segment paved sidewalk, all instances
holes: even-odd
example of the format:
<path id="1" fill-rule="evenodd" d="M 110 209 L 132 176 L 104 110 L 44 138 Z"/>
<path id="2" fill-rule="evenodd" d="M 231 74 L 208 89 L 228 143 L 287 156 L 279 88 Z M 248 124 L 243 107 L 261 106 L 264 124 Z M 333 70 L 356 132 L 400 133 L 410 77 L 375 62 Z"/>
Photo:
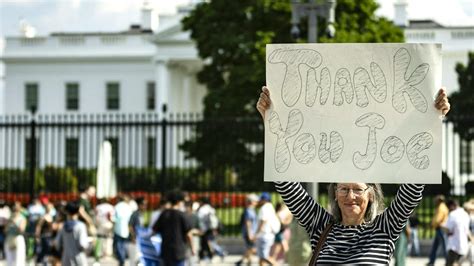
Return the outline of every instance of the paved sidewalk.
<path id="1" fill-rule="evenodd" d="M 200 265 L 220 265 L 224 266 L 229 265 L 235 265 L 235 262 L 239 260 L 242 257 L 238 255 L 230 255 L 225 257 L 224 262 L 223 260 L 222 262 L 220 258 L 214 258 L 214 259 L 211 264 L 197 264 Z M 406 264 L 404 265 L 411 266 L 424 266 L 428 263 L 428 258 L 426 257 L 407 257 Z M 440 258 L 436 260 L 435 266 L 444 266 L 445 264 L 445 260 Z M 258 265 L 258 262 L 256 257 L 255 256 L 253 261 L 252 266 L 254 266 Z M 461 265 L 470 265 L 469 263 L 465 263 Z M 394 265 L 394 262 L 392 261 L 391 265 Z M 287 264 L 278 264 L 281 265 L 289 265 Z"/>
<path id="2" fill-rule="evenodd" d="M 219 257 L 214 259 L 212 264 L 206 264 L 209 265 L 235 265 L 235 262 L 239 260 L 241 256 L 237 255 L 228 255 L 223 262 L 222 262 Z M 428 261 L 428 257 L 407 257 L 406 264 L 408 266 L 424 266 L 426 265 Z M 435 266 L 443 266 L 446 264 L 445 263 L 444 259 L 439 258 L 436 262 Z M 254 258 L 254 263 L 251 265 L 258 265 L 258 262 L 256 258 Z M 470 265 L 467 263 L 463 264 L 461 265 Z M 392 265 L 394 265 L 393 260 L 391 264 Z M 282 265 L 289 265 L 287 264 L 279 264 Z M 207 265 L 205 264 L 200 264 L 203 265 Z"/>
<path id="3" fill-rule="evenodd" d="M 214 258 L 211 263 L 207 263 L 195 264 L 202 266 L 209 265 L 213 265 L 217 266 L 220 265 L 224 266 L 233 265 L 242 257 L 239 255 L 228 255 L 222 260 L 218 257 Z M 428 261 L 428 257 L 407 257 L 406 264 L 408 266 L 422 266 L 426 265 Z M 114 259 L 110 258 L 102 261 L 100 263 L 101 266 L 114 266 L 118 264 Z M 436 260 L 435 266 L 445 266 L 445 260 L 440 258 Z M 253 260 L 252 266 L 257 266 L 258 262 L 255 256 Z M 461 265 L 470 265 L 469 263 L 465 263 Z M 289 264 L 278 264 L 283 266 Z M 394 262 L 392 261 L 391 265 L 394 265 Z"/>
<path id="4" fill-rule="evenodd" d="M 228 255 L 222 261 L 220 257 L 215 257 L 212 262 L 197 264 L 195 264 L 201 266 L 212 265 L 220 265 L 225 266 L 229 265 L 233 265 L 242 257 L 239 255 Z M 425 266 L 428 261 L 428 257 L 408 257 L 406 261 L 406 265 L 411 266 Z M 100 266 L 114 266 L 118 265 L 116 260 L 112 258 L 107 258 L 100 261 Z M 436 262 L 435 266 L 441 266 L 445 265 L 445 260 L 440 258 Z M 259 264 L 255 256 L 253 261 L 252 266 Z M 6 261 L 0 261 L 0 266 L 6 266 Z M 91 258 L 89 265 L 93 265 L 93 261 Z M 470 265 L 468 262 L 461 265 Z M 278 264 L 281 265 L 289 265 L 287 264 Z M 391 265 L 394 265 L 393 260 Z M 33 263 L 28 265 L 34 265 Z M 127 262 L 126 266 L 129 264 Z"/>

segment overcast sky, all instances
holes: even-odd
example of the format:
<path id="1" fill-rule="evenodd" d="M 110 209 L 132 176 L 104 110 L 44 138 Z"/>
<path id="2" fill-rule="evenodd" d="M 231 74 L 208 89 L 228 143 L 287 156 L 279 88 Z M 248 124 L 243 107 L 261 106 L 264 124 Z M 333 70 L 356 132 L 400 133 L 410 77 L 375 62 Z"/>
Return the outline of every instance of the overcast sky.
<path id="1" fill-rule="evenodd" d="M 19 36 L 19 19 L 25 19 L 36 28 L 37 35 L 43 36 L 53 32 L 63 32 L 118 31 L 127 29 L 129 25 L 140 21 L 140 8 L 144 0 L 0 0 L 0 37 L 9 36 Z M 445 25 L 474 25 L 474 0 L 408 0 L 408 14 L 410 19 L 434 19 Z M 147 0 L 151 5 L 155 7 L 158 13 L 164 14 L 175 13 L 175 5 L 180 5 L 190 2 L 190 0 Z M 377 12 L 378 15 L 382 15 L 389 18 L 393 18 L 394 9 L 393 4 L 395 0 L 376 0 L 381 6 Z"/>

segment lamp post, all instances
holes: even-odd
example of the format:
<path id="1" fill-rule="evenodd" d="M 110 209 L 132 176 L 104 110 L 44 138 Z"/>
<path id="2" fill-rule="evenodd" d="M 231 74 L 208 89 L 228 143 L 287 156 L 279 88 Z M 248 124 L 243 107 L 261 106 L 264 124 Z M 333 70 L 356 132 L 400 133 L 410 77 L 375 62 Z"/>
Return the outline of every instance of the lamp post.
<path id="1" fill-rule="evenodd" d="M 37 149 L 36 138 L 36 123 L 35 116 L 37 109 L 36 105 L 31 108 L 31 117 L 32 119 L 30 125 L 31 134 L 30 149 L 30 159 L 29 171 L 30 185 L 30 192 L 29 190 L 30 197 L 30 201 L 32 201 L 36 193 L 35 188 L 36 181 L 35 178 L 37 160 L 36 155 L 37 157 L 37 152 L 36 147 Z"/>
<path id="2" fill-rule="evenodd" d="M 300 0 L 292 0 L 291 4 L 292 10 L 292 17 L 291 21 L 292 25 L 291 32 L 292 37 L 296 39 L 300 36 L 300 31 L 298 26 L 301 18 L 306 16 L 308 19 L 308 43 L 317 43 L 317 18 L 318 16 L 326 18 L 327 24 L 326 33 L 328 37 L 333 38 L 335 34 L 335 30 L 334 26 L 335 20 L 335 14 L 336 0 L 311 0 L 302 3 Z M 306 190 L 312 195 L 315 200 L 318 200 L 318 182 L 308 183 Z"/>

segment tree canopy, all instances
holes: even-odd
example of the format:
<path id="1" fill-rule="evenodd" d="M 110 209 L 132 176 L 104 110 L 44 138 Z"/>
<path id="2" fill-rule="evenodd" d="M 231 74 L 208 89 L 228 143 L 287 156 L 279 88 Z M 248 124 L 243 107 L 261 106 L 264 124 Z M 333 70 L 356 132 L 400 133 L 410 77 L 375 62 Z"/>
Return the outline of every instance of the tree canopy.
<path id="1" fill-rule="evenodd" d="M 241 0 L 235 1 L 214 0 L 201 3 L 182 21 L 184 29 L 191 31 L 191 37 L 196 43 L 200 56 L 205 63 L 197 77 L 199 82 L 206 86 L 207 94 L 204 99 L 204 121 L 196 128 L 195 137 L 182 146 L 188 157 L 196 159 L 200 162 L 201 170 L 214 176 L 218 182 L 213 183 L 217 186 L 228 185 L 222 179 L 230 170 L 239 176 L 237 184 L 231 184 L 239 188 L 247 187 L 255 189 L 262 186 L 263 160 L 263 126 L 255 106 L 261 87 L 265 82 L 265 46 L 270 43 L 291 43 L 296 41 L 291 38 L 291 6 L 289 0 Z M 374 0 L 338 0 L 336 8 L 336 36 L 332 39 L 325 37 L 326 22 L 321 18 L 318 22 L 318 42 L 403 42 L 403 31 L 386 19 L 374 15 L 378 5 Z M 306 20 L 300 23 L 301 37 L 297 42 L 304 42 L 307 34 Z"/>
<path id="2" fill-rule="evenodd" d="M 454 130 L 460 134 L 461 138 L 468 140 L 474 140 L 474 66 L 474 52 L 470 52 L 468 55 L 468 62 L 466 66 L 461 63 L 457 64 L 455 69 L 458 75 L 459 90 L 451 94 L 450 97 L 451 109 L 447 117 L 449 121 L 454 122 Z"/>

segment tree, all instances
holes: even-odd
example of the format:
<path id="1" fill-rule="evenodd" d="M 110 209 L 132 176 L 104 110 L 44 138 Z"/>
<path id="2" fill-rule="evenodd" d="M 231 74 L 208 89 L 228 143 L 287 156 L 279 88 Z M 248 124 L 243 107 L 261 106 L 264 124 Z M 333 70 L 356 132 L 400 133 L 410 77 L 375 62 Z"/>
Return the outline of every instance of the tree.
<path id="1" fill-rule="evenodd" d="M 184 29 L 190 31 L 199 51 L 199 55 L 205 63 L 203 69 L 198 73 L 197 80 L 208 88 L 204 101 L 204 121 L 196 129 L 196 137 L 181 146 L 188 156 L 197 159 L 200 163 L 202 172 L 211 172 L 215 179 L 214 183 L 217 188 L 222 187 L 225 174 L 231 168 L 240 177 L 237 186 L 242 189 L 246 186 L 252 189 L 262 188 L 263 158 L 263 126 L 255 107 L 261 86 L 265 84 L 265 46 L 269 43 L 286 43 L 295 42 L 291 38 L 291 7 L 289 1 L 267 0 L 242 0 L 236 1 L 215 0 L 199 4 L 182 22 Z M 318 42 L 403 42 L 403 32 L 386 19 L 376 17 L 374 13 L 378 6 L 374 0 L 338 0 L 336 10 L 336 35 L 334 39 L 320 37 Z M 319 36 L 324 36 L 325 20 L 319 20 Z M 301 23 L 301 36 L 306 36 L 306 22 Z"/>
<path id="2" fill-rule="evenodd" d="M 470 141 L 474 139 L 474 117 L 473 113 L 474 107 L 474 52 L 470 52 L 468 55 L 468 64 L 466 66 L 461 63 L 457 64 L 455 69 L 458 75 L 459 90 L 450 95 L 451 109 L 447 116 L 448 120 L 454 122 L 454 130 L 460 134 L 461 138 Z"/>

